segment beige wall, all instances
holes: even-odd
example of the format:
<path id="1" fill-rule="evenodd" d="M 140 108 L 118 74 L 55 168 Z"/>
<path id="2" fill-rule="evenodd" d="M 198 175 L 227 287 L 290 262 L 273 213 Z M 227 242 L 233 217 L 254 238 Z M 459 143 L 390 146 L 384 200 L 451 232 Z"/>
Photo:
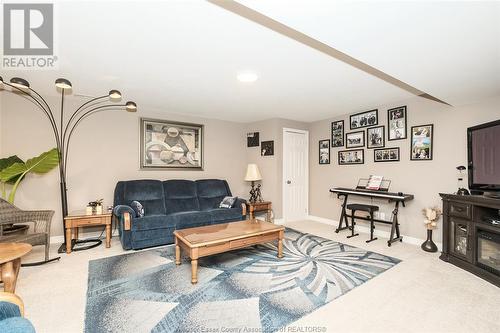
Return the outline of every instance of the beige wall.
<path id="1" fill-rule="evenodd" d="M 83 209 L 89 201 L 103 197 L 106 205 L 111 205 L 114 187 L 117 181 L 121 180 L 150 178 L 160 180 L 179 178 L 186 179 L 219 178 L 227 179 L 234 195 L 246 197 L 246 185 L 243 180 L 246 164 L 244 151 L 246 144 L 244 124 L 208 119 L 188 117 L 168 113 L 164 110 L 150 110 L 145 106 L 139 105 L 139 112 L 135 114 L 117 111 L 99 113 L 82 122 L 75 133 L 70 152 L 67 177 L 68 187 L 69 210 Z M 146 117 L 204 124 L 205 166 L 204 171 L 140 171 L 139 166 L 139 117 Z M 23 98 L 4 92 L 1 106 L 0 147 L 3 156 L 17 154 L 24 159 L 37 155 L 55 146 L 49 124 L 42 113 Z M 41 176 L 29 176 L 19 188 L 16 198 L 16 204 L 25 209 L 52 209 L 56 211 L 51 232 L 55 235 L 62 235 L 58 170 L 53 170 L 49 174 Z M 75 109 L 75 98 L 69 98 L 66 107 L 67 112 Z M 59 100 L 50 98 L 49 102 L 58 113 Z"/>
<path id="2" fill-rule="evenodd" d="M 334 186 L 355 187 L 358 179 L 372 174 L 381 175 L 392 180 L 391 190 L 414 194 L 416 199 L 400 210 L 401 231 L 405 235 L 421 239 L 426 237 L 421 211 L 424 207 L 441 204 L 438 192 L 455 192 L 457 187 L 457 175 L 455 166 L 467 164 L 466 128 L 471 126 L 500 118 L 500 97 L 475 104 L 459 107 L 450 107 L 417 97 L 404 102 L 389 105 L 379 106 L 379 125 L 387 125 L 387 109 L 407 104 L 408 116 L 408 132 L 411 126 L 434 123 L 434 152 L 432 161 L 409 161 L 410 139 L 395 141 L 386 141 L 386 147 L 400 147 L 401 162 L 373 163 L 373 149 L 365 149 L 365 165 L 338 166 L 337 162 L 338 151 L 345 148 L 331 148 L 331 165 L 318 165 L 318 139 L 330 139 L 330 123 L 334 120 L 345 119 L 346 132 L 350 132 L 348 115 L 316 122 L 310 124 L 310 215 L 331 219 L 337 221 L 340 214 L 340 201 L 327 190 Z M 393 205 L 381 204 L 381 211 L 389 214 Z M 383 225 L 376 225 L 376 229 L 389 230 Z M 440 229 L 436 234 L 436 240 L 441 241 Z"/>
<path id="3" fill-rule="evenodd" d="M 260 142 L 265 141 L 274 140 L 274 156 L 260 156 L 260 147 L 254 147 L 246 148 L 247 154 L 247 163 L 255 163 L 258 165 L 263 177 L 262 184 L 262 194 L 264 200 L 272 201 L 274 215 L 276 219 L 282 219 L 282 178 L 283 144 L 283 128 L 290 128 L 308 130 L 308 124 L 301 122 L 278 118 L 247 124 L 246 128 L 247 132 L 259 132 Z"/>

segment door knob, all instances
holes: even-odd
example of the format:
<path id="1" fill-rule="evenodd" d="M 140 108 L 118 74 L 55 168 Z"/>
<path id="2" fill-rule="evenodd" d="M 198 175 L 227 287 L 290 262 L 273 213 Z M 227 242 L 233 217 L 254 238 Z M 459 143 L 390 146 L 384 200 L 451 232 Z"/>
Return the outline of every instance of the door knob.
<path id="1" fill-rule="evenodd" d="M 289 180 L 288 179 L 286 183 L 288 184 L 291 184 L 291 181 Z"/>

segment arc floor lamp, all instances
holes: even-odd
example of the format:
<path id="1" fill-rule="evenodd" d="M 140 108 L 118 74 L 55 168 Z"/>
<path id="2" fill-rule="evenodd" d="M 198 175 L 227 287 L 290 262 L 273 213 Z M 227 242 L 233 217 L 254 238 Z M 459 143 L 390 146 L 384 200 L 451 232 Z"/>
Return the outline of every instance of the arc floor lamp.
<path id="1" fill-rule="evenodd" d="M 72 85 L 70 81 L 64 78 L 58 78 L 55 82 L 55 87 L 60 89 L 61 95 L 60 112 L 59 119 L 56 118 L 50 106 L 40 94 L 31 88 L 29 82 L 23 78 L 15 77 L 11 78 L 10 82 L 6 82 L 0 76 L 0 83 L 11 88 L 15 92 L 19 93 L 34 102 L 37 107 L 41 109 L 48 119 L 52 128 L 59 154 L 60 196 L 61 194 L 61 207 L 63 219 L 63 230 L 64 228 L 64 219 L 68 214 L 68 209 L 66 179 L 69 147 L 72 134 L 82 120 L 98 112 L 112 110 L 125 110 L 129 112 L 137 112 L 137 106 L 135 102 L 129 101 L 123 104 L 117 103 L 121 100 L 122 94 L 117 90 L 111 90 L 108 94 L 90 99 L 78 107 L 69 117 L 65 117 L 64 110 L 64 100 L 66 92 L 72 89 Z M 101 244 L 100 240 L 89 240 L 96 244 L 78 249 L 82 250 L 90 248 Z M 59 249 L 59 253 L 65 252 L 65 243 L 63 243 Z M 88 242 L 88 240 L 78 241 L 81 242 Z M 64 233 L 65 241 L 66 243 L 66 233 Z M 71 245 L 74 246 L 76 242 L 76 241 Z"/>

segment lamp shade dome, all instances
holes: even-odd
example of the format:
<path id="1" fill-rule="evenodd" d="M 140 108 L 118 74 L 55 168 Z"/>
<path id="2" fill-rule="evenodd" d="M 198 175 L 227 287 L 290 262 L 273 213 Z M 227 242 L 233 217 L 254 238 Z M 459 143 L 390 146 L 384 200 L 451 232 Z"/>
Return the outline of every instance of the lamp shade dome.
<path id="1" fill-rule="evenodd" d="M 66 79 L 62 78 L 57 78 L 55 82 L 56 87 L 62 89 L 71 89 L 72 87 L 72 85 L 70 81 Z"/>
<path id="2" fill-rule="evenodd" d="M 115 100 L 121 99 L 122 96 L 120 91 L 116 90 L 113 90 L 109 91 L 109 98 Z"/>
<path id="3" fill-rule="evenodd" d="M 17 77 L 13 77 L 12 79 L 11 77 L 10 83 L 14 86 L 18 88 L 29 88 L 30 86 L 29 82 L 26 80 L 22 78 Z"/>
<path id="4" fill-rule="evenodd" d="M 136 112 L 137 110 L 137 106 L 135 102 L 129 101 L 127 102 L 126 103 L 126 110 L 129 112 Z"/>

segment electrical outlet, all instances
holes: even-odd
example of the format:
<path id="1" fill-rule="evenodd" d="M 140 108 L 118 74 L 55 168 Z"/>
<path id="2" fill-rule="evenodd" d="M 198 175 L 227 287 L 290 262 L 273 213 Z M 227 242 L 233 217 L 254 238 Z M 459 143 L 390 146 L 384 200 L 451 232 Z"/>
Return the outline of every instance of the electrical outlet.
<path id="1" fill-rule="evenodd" d="M 379 219 L 384 220 L 385 220 L 385 213 L 383 212 L 379 212 Z"/>

